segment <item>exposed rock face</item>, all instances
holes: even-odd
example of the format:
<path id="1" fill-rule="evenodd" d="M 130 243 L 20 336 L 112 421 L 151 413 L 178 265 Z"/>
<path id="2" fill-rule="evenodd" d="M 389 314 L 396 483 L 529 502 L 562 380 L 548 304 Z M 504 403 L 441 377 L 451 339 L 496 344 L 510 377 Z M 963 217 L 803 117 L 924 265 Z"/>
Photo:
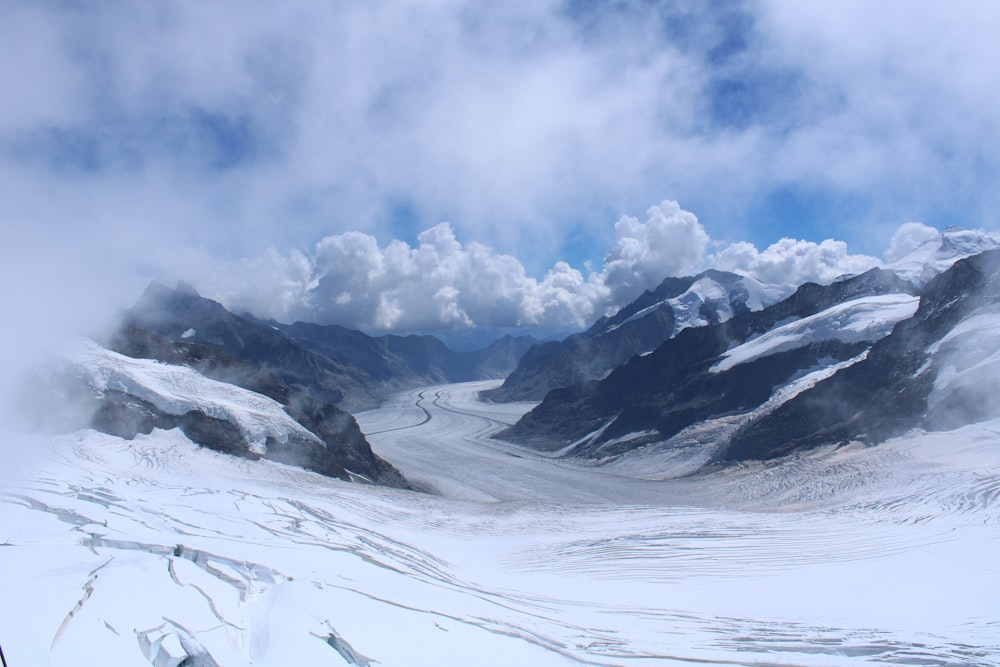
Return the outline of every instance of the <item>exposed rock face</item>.
<path id="1" fill-rule="evenodd" d="M 330 405 L 312 406 L 311 410 L 296 399 L 287 409 L 293 418 L 320 438 L 323 442 L 292 436 L 283 440 L 268 438 L 265 443 L 265 454 L 259 454 L 248 448 L 243 434 L 229 421 L 209 415 L 199 410 L 190 410 L 181 415 L 174 415 L 164 412 L 151 403 L 135 396 L 116 391 L 108 391 L 96 401 L 96 410 L 90 425 L 94 429 L 130 440 L 139 434 L 148 434 L 155 428 L 168 430 L 177 427 L 194 443 L 223 453 L 253 460 L 262 458 L 300 467 L 328 476 L 346 480 L 355 479 L 348 470 L 376 483 L 401 488 L 409 488 L 404 478 L 394 467 L 374 455 L 352 417 Z"/>
<path id="2" fill-rule="evenodd" d="M 204 346 L 201 352 L 193 348 L 179 348 L 189 355 L 205 354 L 208 365 L 223 366 L 238 372 L 227 360 L 236 359 L 240 364 L 252 366 L 256 374 L 262 373 L 272 376 L 286 387 L 305 391 L 319 400 L 340 405 L 347 410 L 377 406 L 378 399 L 367 384 L 369 380 L 360 369 L 343 364 L 307 348 L 273 326 L 253 318 L 235 315 L 216 302 L 202 297 L 182 282 L 176 290 L 152 283 L 137 304 L 126 315 L 125 326 L 152 332 L 176 344 L 195 344 Z M 134 345 L 138 348 L 143 343 L 136 341 Z M 115 347 L 125 352 L 124 346 Z"/>
<path id="3" fill-rule="evenodd" d="M 322 453 L 323 464 L 338 465 L 379 484 L 408 489 L 408 484 L 396 468 L 374 454 L 353 417 L 335 406 L 319 401 L 307 395 L 293 394 L 285 408 L 290 416 L 320 438 L 327 445 Z M 290 450 L 286 455 L 282 444 L 267 447 L 269 452 L 275 452 L 275 460 L 309 468 L 312 464 L 296 462 L 296 454 Z"/>
<path id="4" fill-rule="evenodd" d="M 916 315 L 895 327 L 892 334 L 875 344 L 864 361 L 845 369 L 790 401 L 765 418 L 744 427 L 735 435 L 721 458 L 732 460 L 753 458 L 764 459 L 822 444 L 855 441 L 876 443 L 916 427 L 950 428 L 1000 415 L 1000 371 L 994 355 L 1000 346 L 1000 252 L 995 250 L 962 260 L 926 284 Z M 962 349 L 960 358 L 949 352 L 947 343 L 964 332 L 968 333 L 985 332 L 970 349 Z M 971 382 L 948 382 L 972 370 Z"/>
<path id="5" fill-rule="evenodd" d="M 542 403 L 499 437 L 549 451 L 567 448 L 570 455 L 601 459 L 653 442 L 664 441 L 688 427 L 708 419 L 749 412 L 768 401 L 776 388 L 809 371 L 854 359 L 872 344 L 863 331 L 859 338 L 803 338 L 803 345 L 779 348 L 774 352 L 721 370 L 718 365 L 728 351 L 783 324 L 823 313 L 837 305 L 884 295 L 901 295 L 896 301 L 914 303 L 913 286 L 899 279 L 895 274 L 877 269 L 825 286 L 805 284 L 786 300 L 756 312 L 742 311 L 722 323 L 684 329 L 646 356 L 636 356 L 601 381 L 590 381 L 550 392 Z"/>
<path id="6" fill-rule="evenodd" d="M 666 279 L 653 291 L 649 291 L 611 317 L 603 317 L 585 332 L 573 335 L 560 342 L 550 342 L 537 345 L 526 352 L 517 367 L 500 388 L 484 394 L 484 398 L 499 402 L 541 400 L 549 391 L 589 380 L 600 379 L 636 355 L 647 353 L 686 328 L 717 324 L 738 315 L 760 309 L 788 293 L 773 286 L 764 286 L 751 279 L 725 272 L 711 270 L 692 277 Z"/>
<path id="7" fill-rule="evenodd" d="M 243 436 L 233 424 L 226 420 L 210 416 L 198 410 L 191 410 L 181 415 L 174 415 L 163 411 L 150 402 L 122 391 L 108 390 L 96 400 L 97 408 L 90 425 L 96 430 L 130 440 L 141 434 L 148 434 L 155 428 L 166 430 L 178 428 L 193 442 L 211 449 L 232 455 L 255 460 L 262 457 L 248 449 Z M 335 477 L 346 478 L 346 473 L 340 468 L 316 470 Z"/>
<path id="8" fill-rule="evenodd" d="M 265 376 L 349 411 L 375 408 L 387 393 L 423 385 L 503 377 L 513 369 L 522 354 L 537 341 L 530 337 L 506 337 L 481 350 L 455 352 L 434 336 L 371 336 L 339 326 L 297 322 L 289 325 L 231 313 L 220 304 L 203 297 L 182 283 L 174 290 L 155 283 L 149 286 L 137 305 L 127 313 L 124 327 L 152 332 L 180 346 L 173 351 L 157 348 L 156 355 L 170 354 L 175 359 L 194 357 L 202 369 L 216 366 L 219 373 L 234 373 L 234 365 L 253 366 L 251 372 L 264 381 Z M 114 349 L 133 356 L 144 356 L 142 340 L 112 341 Z M 222 365 L 213 360 L 221 355 L 227 358 Z"/>
<path id="9" fill-rule="evenodd" d="M 209 378 L 233 384 L 270 397 L 282 404 L 288 404 L 292 390 L 278 379 L 264 364 L 228 354 L 219 348 L 204 344 L 185 341 L 175 341 L 140 327 L 133 323 L 127 323 L 117 330 L 106 344 L 108 348 L 121 354 L 138 359 L 154 359 L 165 363 L 190 367 Z"/>

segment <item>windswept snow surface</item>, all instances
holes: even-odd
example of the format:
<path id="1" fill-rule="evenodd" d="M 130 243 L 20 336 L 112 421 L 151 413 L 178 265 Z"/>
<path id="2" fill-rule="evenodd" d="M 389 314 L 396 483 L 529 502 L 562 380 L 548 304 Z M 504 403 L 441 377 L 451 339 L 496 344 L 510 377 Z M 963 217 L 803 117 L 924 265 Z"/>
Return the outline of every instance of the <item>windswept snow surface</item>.
<path id="1" fill-rule="evenodd" d="M 884 268 L 894 272 L 901 278 L 921 287 L 937 275 L 948 269 L 957 261 L 1000 246 L 1000 236 L 979 230 L 972 230 L 957 228 L 948 228 L 938 236 L 923 243 L 901 258 L 887 264 Z"/>
<path id="2" fill-rule="evenodd" d="M 721 360 L 712 366 L 711 372 L 724 372 L 740 364 L 788 350 L 804 347 L 813 343 L 831 340 L 847 343 L 874 342 L 888 335 L 899 321 L 913 316 L 919 304 L 919 297 L 903 294 L 888 294 L 860 298 L 835 305 L 819 313 L 784 324 L 727 351 Z"/>
<path id="3" fill-rule="evenodd" d="M 378 665 L 382 666 L 515 665 L 1000 665 L 1000 420 L 936 434 L 915 433 L 876 448 L 848 447 L 665 482 L 639 480 L 558 462 L 486 438 L 529 406 L 477 404 L 475 394 L 495 382 L 429 388 L 401 395 L 383 409 L 361 414 L 359 420 L 376 449 L 406 474 L 443 494 L 431 495 L 348 484 L 264 460 L 235 459 L 194 445 L 177 431 L 157 431 L 130 442 L 90 431 L 54 438 L 6 434 L 1 439 L 0 640 L 9 665 L 199 666 Z"/>
<path id="4" fill-rule="evenodd" d="M 956 390 L 978 388 L 977 394 L 1000 405 L 1000 397 L 994 394 L 1000 379 L 1000 349 L 995 345 L 1000 338 L 1000 312 L 979 314 L 967 319 L 954 328 L 928 351 L 939 359 L 942 367 L 935 379 L 934 389 L 929 398 L 929 404 L 933 409 Z"/>
<path id="5" fill-rule="evenodd" d="M 285 412 L 279 403 L 268 397 L 230 384 L 209 379 L 187 367 L 165 364 L 154 360 L 136 359 L 107 350 L 90 341 L 82 341 L 73 361 L 84 371 L 87 381 L 98 391 L 119 391 L 147 401 L 166 414 L 180 416 L 192 410 L 198 410 L 210 416 L 228 421 L 238 428 L 250 450 L 257 454 L 265 454 L 267 438 L 271 437 L 280 442 L 287 442 L 290 436 L 323 444 L 319 438 L 300 425 Z"/>

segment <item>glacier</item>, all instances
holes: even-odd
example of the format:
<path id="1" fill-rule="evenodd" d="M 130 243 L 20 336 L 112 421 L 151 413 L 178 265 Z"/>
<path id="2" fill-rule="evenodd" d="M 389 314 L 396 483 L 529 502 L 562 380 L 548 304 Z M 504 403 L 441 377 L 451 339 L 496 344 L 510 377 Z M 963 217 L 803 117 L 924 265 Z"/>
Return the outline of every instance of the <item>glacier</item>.
<path id="1" fill-rule="evenodd" d="M 2 484 L 0 644 L 10 665 L 202 666 L 373 665 L 834 665 L 897 664 L 1000 665 L 1000 428 L 1000 419 L 942 432 L 916 431 L 881 445 L 822 448 L 766 463 L 749 463 L 664 481 L 643 479 L 611 469 L 553 459 L 489 438 L 533 405 L 481 403 L 476 397 L 497 381 L 427 387 L 399 394 L 378 409 L 356 415 L 374 449 L 430 494 L 352 484 L 267 460 L 236 459 L 192 444 L 179 430 L 157 430 L 130 441 L 89 430 L 59 437 L 5 433 L 0 438 Z"/>

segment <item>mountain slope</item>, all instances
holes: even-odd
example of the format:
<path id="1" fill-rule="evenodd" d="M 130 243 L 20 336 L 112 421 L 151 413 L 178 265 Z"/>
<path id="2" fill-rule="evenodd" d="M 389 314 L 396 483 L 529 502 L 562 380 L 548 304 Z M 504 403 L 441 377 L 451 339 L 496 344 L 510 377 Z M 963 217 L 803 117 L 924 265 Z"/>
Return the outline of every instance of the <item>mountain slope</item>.
<path id="1" fill-rule="evenodd" d="M 602 317 L 587 331 L 573 335 L 560 342 L 544 343 L 528 351 L 502 386 L 484 397 L 497 402 L 542 400 L 548 391 L 588 380 L 599 380 L 634 356 L 648 353 L 663 342 L 687 328 L 723 322 L 744 311 L 757 311 L 782 300 L 794 291 L 792 287 L 764 284 L 750 278 L 719 271 L 710 270 L 693 277 L 665 279 L 656 289 L 645 293 L 611 317 Z M 883 268 L 893 273 L 909 286 L 902 291 L 915 293 L 931 278 L 949 268 L 955 261 L 1000 246 L 1000 239 L 986 232 L 950 227 L 940 234 L 922 243 Z"/>
<path id="2" fill-rule="evenodd" d="M 917 304 L 912 287 L 890 272 L 877 269 L 827 285 L 805 284 L 785 300 L 757 312 L 743 312 L 722 323 L 685 329 L 647 355 L 634 357 L 602 381 L 583 383 L 551 392 L 544 401 L 500 437 L 549 451 L 571 448 L 566 453 L 598 459 L 613 456 L 645 444 L 663 441 L 700 422 L 752 411 L 770 401 L 776 389 L 826 367 L 857 359 L 874 341 L 887 334 L 893 323 L 913 313 Z"/>
<path id="3" fill-rule="evenodd" d="M 685 329 L 724 322 L 738 314 L 760 310 L 788 295 L 784 288 L 760 283 L 754 279 L 720 271 L 710 270 L 693 277 L 667 278 L 653 291 L 648 291 L 613 316 L 601 318 L 587 331 L 573 335 L 560 342 L 543 343 L 529 350 L 501 387 L 485 394 L 486 398 L 497 402 L 541 400 L 548 391 L 583 381 L 602 378 L 635 355 L 647 353 Z"/>
<path id="4" fill-rule="evenodd" d="M 205 411 L 188 410 L 178 415 L 164 410 L 133 384 L 131 393 L 104 386 L 94 387 L 101 401 L 91 425 L 102 431 L 130 438 L 155 428 L 180 428 L 199 444 L 241 456 L 261 456 L 301 465 L 337 477 L 356 476 L 386 485 L 406 486 L 396 469 L 374 455 L 352 416 L 344 410 L 374 407 L 388 391 L 421 385 L 487 377 L 506 372 L 534 339 L 508 337 L 479 352 L 453 352 L 433 336 L 388 336 L 376 338 L 340 327 L 297 323 L 290 325 L 261 321 L 250 315 L 236 315 L 182 283 L 172 289 L 153 283 L 124 318 L 123 323 L 106 344 L 121 355 L 191 368 L 206 378 L 261 394 L 276 402 L 317 442 L 300 438 L 290 448 L 282 438 L 271 438 L 269 445 L 248 445 L 236 418 L 221 419 Z"/>
<path id="5" fill-rule="evenodd" d="M 927 284 L 916 314 L 893 329 L 892 334 L 873 346 L 866 359 L 807 390 L 764 418 L 739 429 L 724 452 L 723 459 L 770 458 L 819 444 L 858 441 L 876 443 L 915 427 L 948 428 L 1000 416 L 1000 359 L 996 353 L 1000 346 L 1000 250 L 993 250 L 962 260 Z"/>
<path id="6" fill-rule="evenodd" d="M 362 369 L 317 353 L 309 349 L 268 323 L 231 313 L 218 303 L 200 296 L 194 289 L 182 283 L 174 290 L 153 282 L 135 306 L 126 313 L 124 325 L 152 332 L 171 341 L 201 344 L 216 349 L 230 358 L 240 359 L 263 369 L 290 387 L 300 389 L 315 399 L 353 409 L 372 407 L 379 401 L 372 389 L 373 382 Z"/>
<path id="7" fill-rule="evenodd" d="M 231 375 L 245 370 L 255 389 L 264 389 L 264 393 L 203 375 L 189 365 L 179 365 L 125 356 L 90 343 L 83 345 L 63 371 L 61 387 L 74 386 L 77 403 L 89 400 L 89 427 L 129 440 L 157 429 L 179 429 L 195 443 L 240 458 L 267 459 L 312 470 L 328 476 L 407 488 L 407 483 L 394 467 L 375 456 L 351 415 L 257 373 L 249 365 L 227 365 L 215 356 L 209 369 L 231 381 Z M 205 352 L 175 346 L 146 332 L 147 348 L 174 349 L 175 361 Z"/>
<path id="8" fill-rule="evenodd" d="M 1000 247 L 1000 237 L 981 231 L 964 229 L 959 227 L 948 227 L 938 236 L 922 243 L 901 258 L 887 264 L 884 268 L 895 273 L 903 279 L 921 288 L 933 278 L 951 267 L 958 260 Z"/>
<path id="9" fill-rule="evenodd" d="M 317 400 L 333 403 L 351 411 L 373 408 L 389 393 L 421 385 L 502 377 L 513 369 L 521 355 L 537 341 L 530 337 L 504 337 L 483 350 L 455 352 L 434 336 L 389 336 L 375 337 L 339 326 L 298 322 L 289 324 L 260 320 L 248 314 L 235 315 L 218 303 L 200 296 L 193 288 L 182 283 L 174 290 L 153 282 L 133 308 L 126 313 L 123 330 L 136 329 L 146 330 L 176 343 L 195 344 L 211 347 L 229 359 L 251 364 L 291 387 L 297 387 Z M 118 351 L 130 355 L 128 342 L 112 340 Z"/>

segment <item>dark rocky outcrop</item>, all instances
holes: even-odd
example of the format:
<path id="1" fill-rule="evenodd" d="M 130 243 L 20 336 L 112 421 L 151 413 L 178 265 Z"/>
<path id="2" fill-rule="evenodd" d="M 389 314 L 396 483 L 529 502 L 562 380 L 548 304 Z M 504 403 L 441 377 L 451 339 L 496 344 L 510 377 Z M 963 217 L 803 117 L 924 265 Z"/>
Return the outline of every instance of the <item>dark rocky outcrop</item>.
<path id="1" fill-rule="evenodd" d="M 997 416 L 996 392 L 1000 389 L 1000 378 L 988 377 L 978 386 L 950 394 L 945 402 L 930 409 L 928 399 L 945 359 L 933 353 L 934 347 L 962 321 L 977 313 L 996 313 L 1000 308 L 1000 251 L 994 250 L 962 260 L 929 282 L 923 291 L 919 308 L 912 318 L 899 323 L 890 335 L 875 344 L 864 361 L 844 370 L 793 399 L 768 416 L 741 429 L 732 439 L 722 458 L 728 460 L 773 458 L 790 452 L 823 444 L 856 441 L 874 444 L 916 427 L 949 428 Z"/>
<path id="2" fill-rule="evenodd" d="M 707 419 L 745 412 L 765 403 L 777 387 L 805 369 L 853 358 L 868 346 L 830 341 L 815 343 L 736 366 L 724 372 L 711 372 L 711 368 L 728 349 L 787 321 L 814 315 L 832 306 L 864 296 L 898 293 L 913 294 L 914 288 L 891 273 L 876 269 L 826 286 L 807 283 L 786 300 L 757 312 L 739 312 L 730 320 L 712 325 L 685 329 L 646 356 L 636 356 L 601 380 L 577 384 L 550 392 L 542 403 L 498 437 L 552 452 L 581 440 L 570 455 L 602 459 L 648 442 L 665 440 L 687 427 Z M 637 433 L 649 434 L 643 438 L 622 438 Z"/>
<path id="3" fill-rule="evenodd" d="M 218 303 L 200 296 L 194 289 L 181 282 L 175 290 L 153 282 L 136 305 L 126 313 L 123 330 L 134 329 L 152 332 L 178 346 L 173 351 L 158 347 L 155 355 L 144 354 L 142 340 L 113 341 L 113 349 L 130 356 L 151 356 L 167 361 L 166 354 L 188 366 L 193 357 L 201 370 L 214 367 L 221 374 L 247 370 L 261 381 L 274 380 L 350 411 L 375 408 L 388 393 L 428 384 L 458 382 L 502 377 L 512 370 L 523 353 L 537 341 L 530 337 L 504 337 L 483 350 L 455 352 L 432 335 L 389 335 L 376 337 L 335 325 L 324 325 L 300 322 L 285 324 L 232 313 Z M 213 362 L 220 354 L 226 357 L 224 363 Z M 224 381 L 231 381 L 218 375 L 208 375 Z"/>
<path id="4" fill-rule="evenodd" d="M 483 394 L 484 399 L 500 402 L 541 400 L 549 391 L 589 380 L 598 380 L 636 355 L 651 351 L 674 335 L 678 328 L 677 315 L 667 302 L 684 294 L 698 281 L 710 281 L 727 294 L 722 303 L 702 302 L 696 315 L 710 325 L 723 320 L 722 309 L 737 314 L 751 312 L 747 304 L 749 295 L 743 278 L 732 273 L 710 270 L 695 276 L 665 279 L 654 291 L 648 291 L 610 317 L 602 317 L 584 332 L 572 335 L 561 341 L 542 343 L 528 350 L 501 387 Z"/>
<path id="5" fill-rule="evenodd" d="M 263 372 L 274 377 L 284 386 L 308 393 L 318 399 L 350 409 L 374 407 L 379 401 L 370 387 L 371 381 L 361 369 L 344 364 L 307 348 L 273 326 L 252 317 L 233 314 L 216 302 L 202 297 L 192 288 L 181 283 L 174 290 L 153 282 L 136 305 L 125 314 L 123 326 L 152 332 L 176 344 L 197 344 L 222 354 L 227 359 L 236 359 L 253 367 L 255 373 Z M 188 347 L 186 353 L 198 354 Z"/>

